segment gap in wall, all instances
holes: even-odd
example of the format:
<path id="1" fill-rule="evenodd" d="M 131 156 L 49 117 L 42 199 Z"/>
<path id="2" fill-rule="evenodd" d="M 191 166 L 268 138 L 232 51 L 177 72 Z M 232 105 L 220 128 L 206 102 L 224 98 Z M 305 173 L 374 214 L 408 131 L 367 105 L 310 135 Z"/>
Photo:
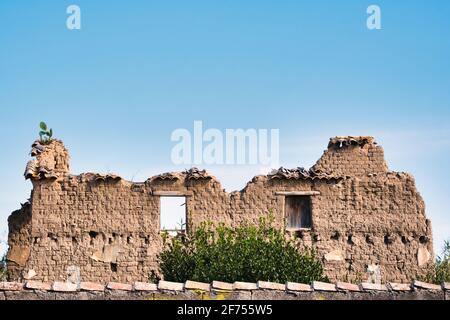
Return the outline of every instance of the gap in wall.
<path id="1" fill-rule="evenodd" d="M 180 197 L 160 196 L 160 221 L 161 231 L 167 231 L 171 235 L 175 235 L 179 232 L 185 232 L 186 230 L 187 217 L 186 212 L 186 197 Z"/>

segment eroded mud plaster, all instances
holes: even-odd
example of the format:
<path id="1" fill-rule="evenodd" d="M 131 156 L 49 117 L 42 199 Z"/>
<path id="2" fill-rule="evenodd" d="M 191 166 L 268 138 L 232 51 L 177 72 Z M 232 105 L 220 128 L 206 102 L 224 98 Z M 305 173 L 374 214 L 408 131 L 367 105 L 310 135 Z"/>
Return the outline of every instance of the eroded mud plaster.
<path id="1" fill-rule="evenodd" d="M 181 195 L 186 196 L 188 233 L 205 221 L 222 222 L 235 227 L 244 222 L 258 223 L 260 217 L 273 213 L 277 227 L 286 228 L 285 203 L 286 196 L 299 195 L 308 196 L 311 200 L 311 227 L 286 231 L 289 236 L 296 237 L 299 247 L 314 247 L 323 261 L 326 273 L 331 280 L 386 282 L 407 282 L 424 274 L 433 257 L 431 223 L 426 219 L 424 202 L 416 189 L 414 178 L 410 174 L 389 171 L 384 159 L 384 152 L 372 137 L 337 137 L 331 139 L 328 148 L 316 164 L 309 171 L 302 168 L 288 170 L 283 168 L 265 176 L 257 176 L 240 192 L 226 193 L 216 178 L 206 172 L 194 168 L 185 172 L 166 173 L 153 177 L 142 183 L 127 182 L 118 176 L 88 173 L 75 176 L 69 173 L 69 154 L 61 141 L 54 141 L 48 145 L 33 143 L 32 154 L 36 158 L 27 165 L 25 176 L 33 182 L 31 199 L 9 217 L 9 237 L 8 268 L 11 280 L 20 280 L 31 276 L 34 280 L 49 281 L 71 280 L 104 282 L 114 281 L 123 282 L 146 281 L 151 271 L 157 269 L 157 255 L 162 247 L 160 228 L 160 195 Z"/>

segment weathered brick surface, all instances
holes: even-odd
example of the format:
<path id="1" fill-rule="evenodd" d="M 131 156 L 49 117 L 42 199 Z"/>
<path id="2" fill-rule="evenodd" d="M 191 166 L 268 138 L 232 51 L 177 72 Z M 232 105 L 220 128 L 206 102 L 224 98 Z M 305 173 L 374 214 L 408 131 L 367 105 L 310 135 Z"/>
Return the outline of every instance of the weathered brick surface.
<path id="1" fill-rule="evenodd" d="M 218 281 L 213 281 L 212 286 L 212 288 L 216 290 L 229 291 L 233 290 L 233 284 L 229 283 L 222 282 Z"/>
<path id="2" fill-rule="evenodd" d="M 388 286 L 389 289 L 393 291 L 412 291 L 413 289 L 411 285 L 409 284 L 390 283 L 389 283 Z"/>
<path id="3" fill-rule="evenodd" d="M 222 222 L 231 226 L 237 226 L 244 222 L 257 224 L 261 216 L 271 211 L 275 218 L 275 225 L 281 228 L 285 225 L 285 198 L 280 192 L 316 191 L 317 195 L 311 196 L 313 229 L 300 231 L 291 235 L 296 237 L 300 248 L 314 248 L 323 262 L 326 275 L 333 281 L 354 281 L 382 282 L 410 283 L 414 277 L 424 276 L 433 256 L 431 224 L 426 218 L 424 202 L 416 188 L 414 178 L 409 174 L 389 171 L 384 160 L 383 149 L 370 138 L 345 138 L 332 139 L 328 148 L 313 169 L 324 174 L 319 176 L 294 179 L 274 179 L 270 176 L 256 176 L 241 192 L 227 193 L 213 176 L 195 176 L 190 172 L 170 174 L 171 180 L 156 176 L 143 183 L 132 183 L 113 175 L 84 174 L 76 176 L 69 174 L 69 155 L 62 142 L 56 141 L 45 147 L 27 171 L 33 183 L 33 192 L 30 202 L 10 216 L 8 267 L 12 280 L 21 280 L 21 275 L 31 270 L 36 273 L 32 280 L 47 281 L 66 281 L 74 270 L 79 270 L 82 281 L 106 283 L 111 282 L 133 283 L 137 281 L 146 282 L 151 272 L 158 269 L 157 256 L 161 249 L 159 194 L 164 191 L 190 195 L 186 198 L 188 230 L 194 230 L 204 221 Z"/>
<path id="4" fill-rule="evenodd" d="M 105 285 L 99 284 L 100 283 L 86 282 L 81 282 L 80 285 L 80 290 L 87 291 L 98 291 L 100 292 L 105 290 Z"/>
<path id="5" fill-rule="evenodd" d="M 309 292 L 314 290 L 313 289 L 310 284 L 302 284 L 289 282 L 286 284 L 286 288 L 289 292 L 290 291 Z"/>
<path id="6" fill-rule="evenodd" d="M 184 286 L 186 290 L 198 290 L 205 291 L 209 292 L 211 289 L 211 285 L 207 283 L 203 283 L 191 281 L 187 281 Z"/>
<path id="7" fill-rule="evenodd" d="M 269 290 L 280 290 L 282 291 L 286 290 L 286 285 L 277 283 L 267 282 L 259 281 L 257 284 L 258 289 Z"/>
<path id="8" fill-rule="evenodd" d="M 107 289 L 112 290 L 127 291 L 131 291 L 133 290 L 133 286 L 129 284 L 125 284 L 121 283 L 110 282 L 106 287 Z"/>
<path id="9" fill-rule="evenodd" d="M 362 282 L 361 287 L 364 291 L 388 291 L 388 289 L 386 285 L 382 284 L 364 283 L 363 284 Z"/>
<path id="10" fill-rule="evenodd" d="M 164 281 L 160 281 L 158 285 L 158 289 L 160 290 L 175 291 L 183 291 L 184 289 L 184 285 L 183 283 L 179 283 Z"/>
<path id="11" fill-rule="evenodd" d="M 50 291 L 52 288 L 52 283 L 48 282 L 32 281 L 27 281 L 25 284 L 25 288 L 29 289 L 46 291 Z"/>
<path id="12" fill-rule="evenodd" d="M 20 291 L 24 289 L 24 285 L 23 283 L 15 282 L 0 282 L 0 291 Z"/>
<path id="13" fill-rule="evenodd" d="M 326 283 L 314 281 L 312 284 L 313 289 L 316 291 L 324 291 L 333 292 L 337 291 L 336 286 L 335 284 Z"/>
<path id="14" fill-rule="evenodd" d="M 354 284 L 341 282 L 337 282 L 336 285 L 336 289 L 342 291 L 348 291 L 357 292 L 361 291 L 360 287 L 358 285 Z"/>
<path id="15" fill-rule="evenodd" d="M 78 290 L 78 286 L 79 285 L 65 282 L 54 282 L 52 286 L 52 290 L 56 292 L 74 292 Z"/>
<path id="16" fill-rule="evenodd" d="M 134 290 L 139 291 L 156 291 L 158 290 L 158 286 L 156 284 L 139 282 L 135 282 L 133 286 Z"/>
<path id="17" fill-rule="evenodd" d="M 442 288 L 442 286 L 440 285 L 432 284 L 419 281 L 415 280 L 413 283 L 414 287 L 419 289 L 434 290 L 441 290 Z"/>
<path id="18" fill-rule="evenodd" d="M 233 290 L 239 290 L 246 291 L 257 290 L 258 288 L 257 284 L 255 283 L 239 282 L 235 282 L 233 285 Z"/>

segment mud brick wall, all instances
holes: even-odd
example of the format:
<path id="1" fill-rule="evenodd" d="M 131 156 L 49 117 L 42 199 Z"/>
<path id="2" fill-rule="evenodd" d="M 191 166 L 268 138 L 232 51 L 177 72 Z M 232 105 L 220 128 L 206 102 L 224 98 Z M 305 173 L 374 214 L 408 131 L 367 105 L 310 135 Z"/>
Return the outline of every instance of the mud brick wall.
<path id="1" fill-rule="evenodd" d="M 131 183 L 117 176 L 90 173 L 74 176 L 69 173 L 69 154 L 60 140 L 47 145 L 33 144 L 32 155 L 37 158 L 28 164 L 25 176 L 33 181 L 33 192 L 29 203 L 10 217 L 8 268 L 11 280 L 72 281 L 120 282 L 147 281 L 151 270 L 157 270 L 157 255 L 162 247 L 160 228 L 160 195 L 186 196 L 187 218 L 187 231 L 191 232 L 205 221 L 223 222 L 228 225 L 237 226 L 245 222 L 258 223 L 260 218 L 271 212 L 279 228 L 286 228 L 285 197 L 289 194 L 306 194 L 311 196 L 312 229 L 286 230 L 287 235 L 296 239 L 298 246 L 315 248 L 323 262 L 327 276 L 333 281 L 364 282 L 393 282 L 406 283 L 424 274 L 433 257 L 431 223 L 426 219 L 424 202 L 416 188 L 414 178 L 409 174 L 389 171 L 384 159 L 383 150 L 371 137 L 337 137 L 331 139 L 328 148 L 322 157 L 312 169 L 281 169 L 265 176 L 257 176 L 240 192 L 226 193 L 217 179 L 206 172 L 194 168 L 185 172 L 166 173 L 153 177 L 142 183 Z"/>
<path id="2" fill-rule="evenodd" d="M 316 170 L 327 172 L 337 176 L 347 176 L 354 177 L 369 174 L 387 172 L 388 167 L 384 160 L 384 152 L 382 147 L 377 145 L 373 137 L 337 137 L 331 139 L 327 150 L 313 168 Z"/>
<path id="3" fill-rule="evenodd" d="M 28 262 L 31 268 L 44 279 L 66 279 L 67 269 L 72 266 L 81 268 L 83 277 L 92 281 L 113 280 L 129 281 L 147 279 L 151 270 L 157 268 L 156 255 L 160 247 L 158 199 L 149 195 L 148 189 L 136 187 L 122 180 L 114 181 L 90 180 L 88 175 L 66 177 L 57 183 L 46 182 L 37 184 L 34 190 L 32 226 L 32 253 Z"/>
<path id="4" fill-rule="evenodd" d="M 31 239 L 31 207 L 30 203 L 25 203 L 21 209 L 12 213 L 8 220 L 9 226 L 9 234 L 8 241 L 9 245 L 8 258 L 8 273 L 14 278 L 19 278 L 22 271 L 22 267 L 27 263 L 30 255 L 31 245 L 30 247 Z"/>

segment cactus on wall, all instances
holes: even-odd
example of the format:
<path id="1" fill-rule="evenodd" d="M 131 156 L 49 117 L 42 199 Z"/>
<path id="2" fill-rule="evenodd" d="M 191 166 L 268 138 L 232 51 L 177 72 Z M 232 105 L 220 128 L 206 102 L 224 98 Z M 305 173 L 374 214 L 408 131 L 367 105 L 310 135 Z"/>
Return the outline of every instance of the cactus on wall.
<path id="1" fill-rule="evenodd" d="M 50 143 L 52 140 L 53 135 L 53 131 L 51 128 L 49 129 L 46 123 L 42 121 L 40 123 L 40 133 L 39 131 L 40 141 L 41 143 L 46 144 Z"/>

